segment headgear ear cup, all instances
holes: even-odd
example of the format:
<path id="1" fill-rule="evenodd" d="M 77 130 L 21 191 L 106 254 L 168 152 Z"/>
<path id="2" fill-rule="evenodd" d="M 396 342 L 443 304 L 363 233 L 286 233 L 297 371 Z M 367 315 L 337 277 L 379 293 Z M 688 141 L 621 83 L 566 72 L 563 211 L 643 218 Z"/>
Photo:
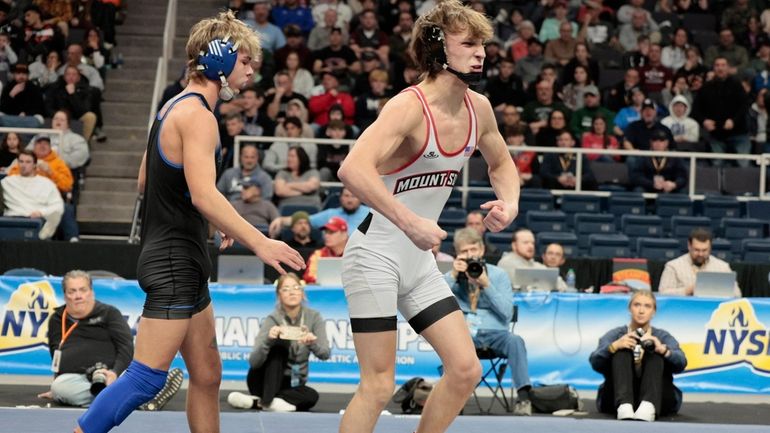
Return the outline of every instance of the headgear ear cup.
<path id="1" fill-rule="evenodd" d="M 431 63 L 432 69 L 437 64 L 441 69 L 446 69 L 448 66 L 446 55 L 443 31 L 437 26 L 433 25 L 425 28 L 423 37 L 427 48 L 427 55 Z"/>
<path id="2" fill-rule="evenodd" d="M 222 100 L 231 100 L 236 93 L 229 86 L 227 79 L 234 69 L 236 63 L 238 52 L 238 43 L 229 42 L 229 35 L 222 39 L 216 39 L 210 42 L 207 46 L 207 52 L 201 51 L 198 58 L 198 68 L 208 80 L 219 81 L 221 85 L 219 95 Z"/>

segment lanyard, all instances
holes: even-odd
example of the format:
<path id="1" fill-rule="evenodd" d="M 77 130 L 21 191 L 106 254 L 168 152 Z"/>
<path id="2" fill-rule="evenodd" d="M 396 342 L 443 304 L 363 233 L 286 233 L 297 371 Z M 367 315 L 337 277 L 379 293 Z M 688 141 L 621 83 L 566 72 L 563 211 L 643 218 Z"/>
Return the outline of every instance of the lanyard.
<path id="1" fill-rule="evenodd" d="M 655 170 L 658 175 L 662 170 L 665 167 L 667 158 L 665 157 L 659 159 L 655 157 L 652 157 L 651 159 Z"/>
<path id="2" fill-rule="evenodd" d="M 79 322 L 75 322 L 69 329 L 66 328 L 66 324 L 67 312 L 65 307 L 63 312 L 62 319 L 62 336 L 61 340 L 59 344 L 59 348 L 60 350 L 66 340 L 73 331 L 78 326 Z"/>
<path id="3" fill-rule="evenodd" d="M 475 314 L 477 310 L 477 306 L 480 293 L 480 289 L 478 285 L 474 284 L 468 284 L 468 290 L 470 305 L 471 312 Z"/>
<path id="4" fill-rule="evenodd" d="M 563 172 L 567 172 L 570 166 L 574 155 L 572 154 L 568 154 L 563 157 L 561 155 L 559 158 L 560 162 Z"/>

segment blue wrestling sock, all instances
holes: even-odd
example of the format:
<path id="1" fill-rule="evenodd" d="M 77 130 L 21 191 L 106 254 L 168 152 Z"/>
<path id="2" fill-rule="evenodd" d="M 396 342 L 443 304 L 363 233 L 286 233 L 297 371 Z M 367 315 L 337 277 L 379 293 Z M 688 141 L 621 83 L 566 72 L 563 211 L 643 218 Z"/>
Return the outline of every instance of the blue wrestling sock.
<path id="1" fill-rule="evenodd" d="M 161 390 L 165 383 L 168 372 L 151 368 L 137 361 L 133 360 L 124 373 L 113 383 L 105 388 L 97 397 L 86 412 L 78 420 L 78 424 L 84 433 L 106 433 L 114 427 L 120 425 L 127 416 L 138 407 L 152 398 Z"/>

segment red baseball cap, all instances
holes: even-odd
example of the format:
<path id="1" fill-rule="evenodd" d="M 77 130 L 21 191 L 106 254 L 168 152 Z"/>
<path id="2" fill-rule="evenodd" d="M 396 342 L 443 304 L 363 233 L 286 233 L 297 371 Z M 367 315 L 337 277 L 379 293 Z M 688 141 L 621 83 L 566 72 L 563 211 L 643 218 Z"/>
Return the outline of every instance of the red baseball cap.
<path id="1" fill-rule="evenodd" d="M 342 231 L 348 231 L 348 225 L 345 220 L 339 217 L 331 217 L 327 223 L 323 227 L 323 229 L 335 232 Z"/>

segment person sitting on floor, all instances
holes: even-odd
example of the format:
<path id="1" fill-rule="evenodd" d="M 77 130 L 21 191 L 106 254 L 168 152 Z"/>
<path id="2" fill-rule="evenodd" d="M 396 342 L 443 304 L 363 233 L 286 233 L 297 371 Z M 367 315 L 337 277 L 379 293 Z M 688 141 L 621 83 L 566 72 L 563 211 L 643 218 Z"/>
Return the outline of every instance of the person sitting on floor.
<path id="1" fill-rule="evenodd" d="M 302 282 L 296 274 L 290 272 L 280 277 L 276 282 L 277 307 L 263 322 L 255 341 L 254 348 L 249 357 L 249 367 L 247 378 L 248 394 L 233 392 L 228 395 L 228 403 L 233 407 L 243 409 L 261 408 L 265 410 L 280 412 L 306 411 L 315 406 L 319 397 L 317 391 L 307 385 L 309 369 L 309 357 L 311 353 L 320 360 L 329 359 L 331 352 L 325 329 L 325 322 L 319 312 L 306 306 L 307 301 Z"/>
<path id="2" fill-rule="evenodd" d="M 665 330 L 650 326 L 657 309 L 655 295 L 649 290 L 639 290 L 632 295 L 628 305 L 631 316 L 631 323 L 610 330 L 600 338 L 597 349 L 590 355 L 590 362 L 593 369 L 603 375 L 605 380 L 598 390 L 596 403 L 598 411 L 606 413 L 616 413 L 619 420 L 635 419 L 645 421 L 654 421 L 657 416 L 678 413 L 682 403 L 682 392 L 673 384 L 673 374 L 682 372 L 687 364 L 687 360 L 676 339 Z"/>

